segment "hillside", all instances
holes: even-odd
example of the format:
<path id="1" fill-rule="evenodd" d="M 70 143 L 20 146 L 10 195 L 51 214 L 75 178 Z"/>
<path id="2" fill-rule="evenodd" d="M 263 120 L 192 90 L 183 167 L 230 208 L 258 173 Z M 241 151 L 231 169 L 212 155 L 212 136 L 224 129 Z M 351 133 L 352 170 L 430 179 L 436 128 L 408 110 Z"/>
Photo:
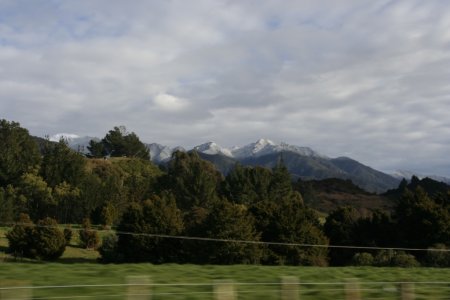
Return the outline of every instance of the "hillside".
<path id="1" fill-rule="evenodd" d="M 370 211 L 374 210 L 391 211 L 395 205 L 395 201 L 386 196 L 370 193 L 353 184 L 350 180 L 346 180 L 334 178 L 318 180 L 300 180 L 294 184 L 294 188 L 302 194 L 305 204 L 314 209 L 320 212 L 327 214 L 341 206 L 350 206 L 359 211 L 362 215 L 366 215 Z"/>
<path id="2" fill-rule="evenodd" d="M 281 152 L 271 153 L 266 155 L 245 157 L 241 159 L 236 159 L 219 154 L 213 155 L 201 154 L 202 158 L 211 162 L 216 166 L 218 170 L 225 174 L 238 162 L 244 166 L 262 166 L 270 169 L 276 166 L 281 160 L 286 166 L 294 180 L 300 179 L 307 180 L 317 180 L 331 178 L 348 179 L 361 188 L 367 191 L 377 193 L 381 193 L 398 186 L 400 180 L 364 165 L 354 160 L 347 158 L 341 158 L 331 159 L 319 156 L 308 156 L 289 151 L 283 151 Z"/>

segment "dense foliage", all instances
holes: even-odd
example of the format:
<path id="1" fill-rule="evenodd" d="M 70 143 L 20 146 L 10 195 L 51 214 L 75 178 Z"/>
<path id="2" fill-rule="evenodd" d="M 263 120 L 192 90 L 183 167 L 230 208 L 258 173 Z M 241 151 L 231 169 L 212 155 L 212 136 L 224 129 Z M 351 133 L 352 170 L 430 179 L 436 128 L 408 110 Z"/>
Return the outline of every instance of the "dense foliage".
<path id="1" fill-rule="evenodd" d="M 91 139 L 90 144 L 88 147 L 93 157 L 102 157 L 106 156 L 117 157 L 122 157 L 122 156 L 139 158 L 146 159 L 150 159 L 149 151 L 143 143 L 139 139 L 137 135 L 133 132 L 129 133 L 124 126 L 114 127 L 114 129 L 109 131 L 103 139 L 99 143 Z"/>
<path id="2" fill-rule="evenodd" d="M 47 218 L 38 221 L 35 226 L 26 214 L 21 214 L 18 224 L 15 225 L 12 230 L 7 233 L 7 238 L 9 242 L 9 249 L 15 257 L 20 257 L 35 258 L 45 260 L 54 260 L 60 257 L 64 252 L 66 245 L 66 240 L 62 231 L 58 229 L 56 220 L 47 217 Z"/>
<path id="3" fill-rule="evenodd" d="M 390 191 L 384 196 L 391 202 L 391 210 L 362 209 L 347 205 L 331 210 L 324 221 L 312 207 L 317 196 L 316 190 L 331 189 L 353 197 L 363 196 L 368 198 L 373 196 L 354 187 L 350 181 L 334 180 L 308 183 L 301 181 L 293 184 L 291 177 L 282 160 L 272 169 L 237 165 L 225 176 L 195 152 L 176 152 L 163 171 L 149 160 L 148 150 L 135 134 L 126 132 L 125 127 L 115 127 L 99 142 L 91 141 L 89 158 L 70 149 L 64 140 L 55 143 L 44 140 L 39 148 L 34 139 L 17 123 L 0 120 L 0 222 L 4 224 L 16 223 L 8 235 L 10 251 L 20 256 L 51 260 L 60 256 L 72 237 L 72 231 L 68 229 L 63 233 L 57 228 L 57 224 L 84 223 L 78 234 L 81 247 L 97 249 L 100 245 L 99 234 L 90 224 L 97 224 L 106 229 L 113 227 L 115 234 L 105 236 L 99 249 L 103 262 L 201 263 L 228 264 L 255 263 L 277 265 L 342 265 L 415 266 L 419 264 L 434 266 L 449 266 L 450 262 L 448 249 L 450 242 L 450 190 L 447 185 L 428 179 L 412 178 L 410 183 L 403 181 L 398 189 Z M 421 248 L 429 251 L 395 251 L 388 248 Z M 350 247 L 346 248 L 326 247 L 330 244 Z"/>

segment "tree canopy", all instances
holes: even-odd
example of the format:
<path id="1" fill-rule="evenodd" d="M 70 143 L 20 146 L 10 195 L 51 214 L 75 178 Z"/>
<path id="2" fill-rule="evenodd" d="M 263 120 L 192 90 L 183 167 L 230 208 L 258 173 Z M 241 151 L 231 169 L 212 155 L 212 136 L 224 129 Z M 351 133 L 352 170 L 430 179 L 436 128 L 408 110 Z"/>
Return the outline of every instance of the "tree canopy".
<path id="1" fill-rule="evenodd" d="M 29 135 L 28 130 L 21 127 L 19 123 L 15 122 L 10 122 L 4 119 L 3 118 L 0 122 L 0 186 L 5 186 L 9 184 L 15 184 L 23 174 L 32 170 L 38 167 L 41 161 L 41 157 L 38 146 L 34 139 Z"/>
<path id="2" fill-rule="evenodd" d="M 102 140 L 98 142 L 91 140 L 88 149 L 93 157 L 100 157 L 104 156 L 119 157 L 125 156 L 126 157 L 132 157 L 146 159 L 150 159 L 149 149 L 142 143 L 137 135 L 133 132 L 128 132 L 124 126 L 114 127 L 114 128 L 108 132 Z"/>

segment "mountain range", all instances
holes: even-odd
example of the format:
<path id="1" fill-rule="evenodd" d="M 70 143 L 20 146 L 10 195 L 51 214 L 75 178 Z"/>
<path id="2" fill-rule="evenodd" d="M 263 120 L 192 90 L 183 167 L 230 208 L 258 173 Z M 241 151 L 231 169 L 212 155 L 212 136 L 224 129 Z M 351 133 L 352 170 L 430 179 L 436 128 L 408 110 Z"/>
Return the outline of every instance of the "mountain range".
<path id="1" fill-rule="evenodd" d="M 185 149 L 181 147 L 171 147 L 155 143 L 145 144 L 149 149 L 151 160 L 157 164 L 165 164 L 171 159 L 173 151 L 196 151 L 204 159 L 213 163 L 219 171 L 226 175 L 238 163 L 247 166 L 259 166 L 273 168 L 281 161 L 285 164 L 294 179 L 316 180 L 330 178 L 348 179 L 358 186 L 370 192 L 380 193 L 397 187 L 402 178 L 409 179 L 414 173 L 399 171 L 391 175 L 374 169 L 348 157 L 330 158 L 315 151 L 308 147 L 303 147 L 281 143 L 276 143 L 268 139 L 261 139 L 247 145 L 225 148 L 213 142 L 209 142 L 196 146 L 191 149 Z M 63 136 L 71 148 L 82 153 L 88 153 L 87 146 L 91 139 L 100 140 L 93 137 L 82 137 L 66 134 L 61 134 L 50 137 L 50 140 L 58 140 Z M 433 177 L 439 181 L 450 182 L 449 178 L 439 178 Z"/>

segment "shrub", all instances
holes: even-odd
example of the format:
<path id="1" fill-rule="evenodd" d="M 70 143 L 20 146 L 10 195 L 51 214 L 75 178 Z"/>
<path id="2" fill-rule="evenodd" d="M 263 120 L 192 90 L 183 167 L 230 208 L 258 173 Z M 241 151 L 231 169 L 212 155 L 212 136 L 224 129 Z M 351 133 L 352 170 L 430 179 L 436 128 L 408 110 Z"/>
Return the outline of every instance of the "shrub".
<path id="1" fill-rule="evenodd" d="M 79 232 L 80 242 L 80 246 L 87 249 L 97 249 L 98 245 L 99 245 L 100 239 L 98 234 L 96 230 L 91 229 L 91 224 L 89 219 L 84 219 L 83 224 L 83 229 Z"/>
<path id="2" fill-rule="evenodd" d="M 431 249 L 448 250 L 448 248 L 443 244 L 436 244 L 428 250 L 425 257 L 425 261 L 428 266 L 435 267 L 450 267 L 450 252 L 433 250 Z"/>
<path id="3" fill-rule="evenodd" d="M 66 245 L 66 241 L 63 232 L 57 228 L 57 224 L 56 220 L 47 217 L 47 218 L 38 221 L 37 226 L 34 230 L 33 237 L 34 237 L 33 241 L 34 247 L 36 251 L 37 257 L 43 260 L 54 260 L 60 257 L 64 253 Z"/>
<path id="4" fill-rule="evenodd" d="M 379 266 L 384 266 L 407 267 L 417 267 L 421 265 L 419 263 L 413 255 L 406 253 L 402 251 L 398 252 L 391 250 L 381 250 L 375 257 L 374 261 L 374 265 Z"/>
<path id="5" fill-rule="evenodd" d="M 33 253 L 33 249 L 32 245 L 33 239 L 33 224 L 28 214 L 20 214 L 19 219 L 17 223 L 10 231 L 6 233 L 6 238 L 8 239 L 9 247 L 9 252 L 13 254 L 16 257 L 25 257 L 34 258 L 36 253 Z"/>
<path id="6" fill-rule="evenodd" d="M 396 253 L 392 250 L 380 250 L 374 258 L 374 265 L 379 266 L 389 266 L 391 265 L 391 261 L 395 254 Z"/>
<path id="7" fill-rule="evenodd" d="M 357 253 L 353 256 L 352 260 L 352 264 L 356 266 L 370 266 L 374 264 L 374 258 L 372 254 L 365 252 L 361 252 L 363 253 Z"/>
<path id="8" fill-rule="evenodd" d="M 63 232 L 58 229 L 56 220 L 50 218 L 46 218 L 38 221 L 37 226 L 34 226 L 28 215 L 22 214 L 17 225 L 10 231 L 6 235 L 9 242 L 9 250 L 17 257 L 37 258 L 44 260 L 54 260 L 60 257 L 64 253 L 66 244 Z"/>
<path id="9" fill-rule="evenodd" d="M 392 258 L 391 262 L 391 266 L 402 267 L 419 267 L 420 265 L 419 263 L 413 255 L 402 252 L 399 252 Z"/>
<path id="10" fill-rule="evenodd" d="M 99 250 L 101 257 L 100 261 L 106 263 L 114 262 L 118 262 L 122 260 L 117 250 L 117 245 L 118 239 L 117 235 L 113 234 L 110 234 L 105 236 L 102 239 L 102 244 Z"/>

